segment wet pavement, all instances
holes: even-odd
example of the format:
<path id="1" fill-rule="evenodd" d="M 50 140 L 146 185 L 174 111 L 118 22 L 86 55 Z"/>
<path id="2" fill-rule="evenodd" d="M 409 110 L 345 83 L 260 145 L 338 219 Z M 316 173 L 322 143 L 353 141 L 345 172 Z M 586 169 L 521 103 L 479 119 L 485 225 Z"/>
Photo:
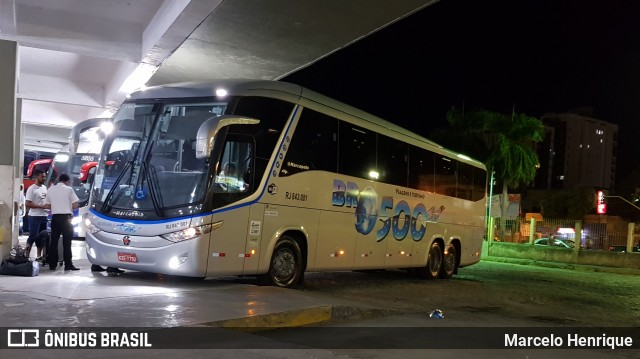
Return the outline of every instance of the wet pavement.
<path id="1" fill-rule="evenodd" d="M 435 357 L 442 358 L 463 357 L 486 358 L 500 357 L 505 351 L 488 350 L 480 351 L 449 350 L 407 351 L 373 349 L 371 340 L 381 334 L 374 328 L 382 328 L 384 336 L 400 336 L 408 340 L 417 338 L 400 328 L 432 327 L 446 333 L 445 328 L 456 328 L 491 325 L 497 327 L 526 327 L 546 325 L 529 320 L 517 320 L 492 311 L 470 311 L 466 308 L 445 307 L 445 320 L 433 320 L 425 313 L 394 313 L 374 306 L 376 302 L 361 296 L 350 301 L 321 293 L 259 286 L 250 278 L 226 277 L 199 279 L 176 277 L 129 271 L 114 277 L 104 272 L 92 273 L 85 254 L 83 241 L 73 241 L 74 264 L 82 269 L 78 271 L 65 271 L 60 267 L 53 272 L 45 266 L 37 277 L 0 276 L 0 327 L 75 328 L 136 328 L 269 327 L 304 326 L 310 324 L 344 328 L 348 330 L 322 332 L 285 330 L 255 334 L 234 332 L 230 342 L 224 342 L 220 349 L 201 351 L 195 346 L 187 351 L 155 349 L 168 341 L 154 341 L 154 349 L 146 350 L 117 350 L 119 358 L 154 358 L 177 355 L 202 358 L 214 356 L 233 358 L 257 357 L 284 358 L 297 357 L 340 358 Z M 23 350 L 18 357 L 15 350 L 5 351 L 13 357 L 50 358 L 69 355 L 94 358 L 111 357 L 117 352 L 110 350 L 34 350 Z M 593 351 L 571 351 L 570 355 L 579 355 L 584 358 L 635 358 L 636 351 L 609 352 Z M 534 357 L 567 358 L 567 353 L 530 350 L 508 351 L 511 357 Z M 318 345 L 318 334 L 336 336 L 337 349 L 314 350 L 307 347 Z M 208 337 L 198 341 L 196 337 L 189 340 L 204 343 L 223 333 L 207 330 L 198 333 Z M 461 332 L 475 340 L 482 331 Z M 170 346 L 177 346 L 181 338 L 175 338 Z M 548 265 L 524 261 L 520 264 Z M 435 333 L 426 331 L 422 337 L 427 337 Z M 485 257 L 484 260 L 507 260 Z M 421 346 L 408 342 L 407 347 Z M 336 317 L 349 320 L 336 322 Z M 240 350 L 234 349 L 242 346 L 247 348 Z M 267 350 L 249 348 L 273 348 Z M 572 269 L 582 268 L 567 266 Z"/>
<path id="2" fill-rule="evenodd" d="M 350 302 L 343 299 L 308 292 L 257 285 L 253 278 L 225 277 L 199 279 L 152 274 L 127 270 L 124 274 L 114 276 L 103 272 L 91 272 L 84 248 L 84 241 L 73 240 L 72 247 L 74 264 L 80 271 L 65 271 L 61 266 L 52 271 L 47 266 L 41 267 L 39 277 L 0 276 L 0 327 L 21 323 L 22 326 L 43 327 L 174 327 L 199 325 L 249 327 L 275 327 L 298 326 L 325 322 L 336 318 L 341 320 L 394 315 L 366 306 L 366 300 Z M 484 256 L 483 260 L 489 260 L 534 265 L 561 267 L 578 270 L 609 271 L 625 271 L 625 269 L 573 265 L 560 263 L 536 262 Z M 20 236 L 20 242 L 23 246 L 27 236 Z M 31 253 L 33 258 L 36 252 L 34 248 Z"/>
<path id="3" fill-rule="evenodd" d="M 61 266 L 52 271 L 48 266 L 41 267 L 39 277 L 0 276 L 0 328 L 17 323 L 24 327 L 171 327 L 200 325 L 241 326 L 294 326 L 330 320 L 332 305 L 347 306 L 351 304 L 328 297 L 324 298 L 299 291 L 256 285 L 252 279 L 240 280 L 236 277 L 227 277 L 200 279 L 177 277 L 130 271 L 115 276 L 102 272 L 90 272 L 90 262 L 86 259 L 83 241 L 74 240 L 72 246 L 74 264 L 80 271 L 65 271 Z M 22 245 L 26 237 L 21 237 Z M 35 256 L 35 248 L 31 254 Z"/>

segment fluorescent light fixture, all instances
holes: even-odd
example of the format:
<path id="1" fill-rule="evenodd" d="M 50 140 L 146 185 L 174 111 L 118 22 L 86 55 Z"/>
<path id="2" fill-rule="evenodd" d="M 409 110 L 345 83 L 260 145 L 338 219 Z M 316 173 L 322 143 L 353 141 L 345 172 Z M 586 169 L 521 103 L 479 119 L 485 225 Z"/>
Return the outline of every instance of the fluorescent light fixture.
<path id="1" fill-rule="evenodd" d="M 59 162 L 67 162 L 69 159 L 69 155 L 67 154 L 56 154 L 54 160 L 54 161 Z"/>
<path id="2" fill-rule="evenodd" d="M 218 90 L 217 88 L 215 92 L 217 97 L 223 97 L 227 96 L 228 93 L 227 90 L 220 88 Z"/>
<path id="3" fill-rule="evenodd" d="M 144 88 L 145 83 L 150 79 L 157 69 L 157 67 L 153 65 L 144 63 L 140 63 L 137 67 L 129 76 L 124 82 L 118 91 L 119 92 L 128 94 L 133 92 L 139 89 Z"/>
<path id="4" fill-rule="evenodd" d="M 369 173 L 369 177 L 373 179 L 378 179 L 379 177 L 379 172 L 372 170 Z"/>

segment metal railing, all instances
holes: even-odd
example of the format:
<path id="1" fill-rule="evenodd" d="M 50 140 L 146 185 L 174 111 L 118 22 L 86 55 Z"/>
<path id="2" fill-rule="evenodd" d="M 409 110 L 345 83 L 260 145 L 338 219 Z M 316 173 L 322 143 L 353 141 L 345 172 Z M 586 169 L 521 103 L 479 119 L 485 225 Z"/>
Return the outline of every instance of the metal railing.
<path id="1" fill-rule="evenodd" d="M 581 249 L 590 250 L 621 251 L 626 251 L 629 235 L 628 231 L 616 230 L 606 223 L 595 221 L 581 221 L 581 237 L 579 242 L 575 239 L 576 220 L 564 219 L 551 219 L 545 218 L 544 221 L 534 222 L 533 245 L 551 245 L 563 247 L 564 243 L 557 243 L 562 240 L 569 247 L 574 247 L 578 242 Z M 512 218 L 495 218 L 494 241 L 527 244 L 531 243 L 532 224 L 523 217 L 514 217 Z M 634 251 L 640 251 L 640 224 L 635 224 L 633 243 Z M 500 222 L 504 220 L 504 227 Z"/>

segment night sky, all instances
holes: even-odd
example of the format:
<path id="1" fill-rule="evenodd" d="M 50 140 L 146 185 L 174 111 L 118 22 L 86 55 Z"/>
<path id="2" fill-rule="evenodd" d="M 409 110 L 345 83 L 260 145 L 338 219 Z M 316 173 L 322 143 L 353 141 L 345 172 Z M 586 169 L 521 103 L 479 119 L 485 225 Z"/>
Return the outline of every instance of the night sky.
<path id="1" fill-rule="evenodd" d="M 518 112 L 537 117 L 548 112 L 562 112 L 578 107 L 592 107 L 595 118 L 619 125 L 618 180 L 640 165 L 635 139 L 640 117 L 640 48 L 640 1 L 516 0 L 508 1 L 478 0 L 441 0 L 437 3 L 283 79 L 309 88 L 398 124 L 426 137 L 435 128 L 444 124 L 446 111 L 453 106 L 468 109 L 480 108 L 509 113 L 514 109 Z"/>

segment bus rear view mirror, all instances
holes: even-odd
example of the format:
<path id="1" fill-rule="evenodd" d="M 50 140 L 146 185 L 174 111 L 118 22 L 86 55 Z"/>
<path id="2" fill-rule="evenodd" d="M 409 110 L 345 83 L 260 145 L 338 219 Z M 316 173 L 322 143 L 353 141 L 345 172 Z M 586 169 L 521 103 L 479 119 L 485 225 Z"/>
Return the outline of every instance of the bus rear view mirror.
<path id="1" fill-rule="evenodd" d="M 224 115 L 211 118 L 202 123 L 197 132 L 195 154 L 197 159 L 203 159 L 209 157 L 212 149 L 213 149 L 214 139 L 217 134 L 222 128 L 226 126 L 239 124 L 242 125 L 252 125 L 259 124 L 260 120 L 247 117 L 242 117 L 231 115 Z"/>

